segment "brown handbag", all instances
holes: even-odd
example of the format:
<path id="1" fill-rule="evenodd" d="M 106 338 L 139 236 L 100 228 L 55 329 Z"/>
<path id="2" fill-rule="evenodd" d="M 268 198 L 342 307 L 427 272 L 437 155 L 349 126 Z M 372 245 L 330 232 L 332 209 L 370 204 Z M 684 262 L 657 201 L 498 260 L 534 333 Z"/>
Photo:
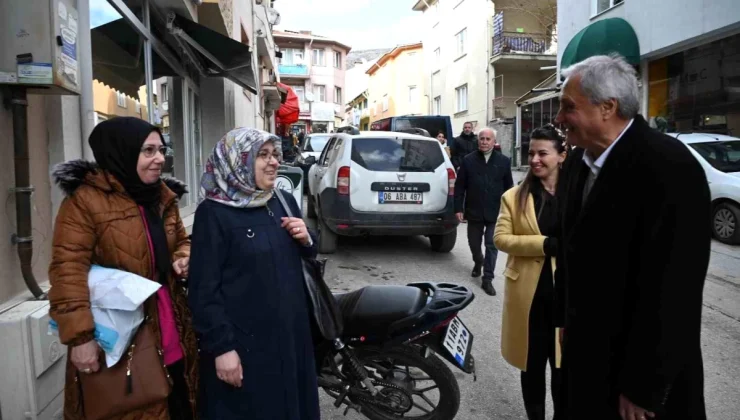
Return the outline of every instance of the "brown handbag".
<path id="1" fill-rule="evenodd" d="M 172 381 L 164 365 L 161 351 L 158 345 L 156 337 L 149 323 L 145 321 L 139 328 L 133 341 L 128 350 L 118 363 L 111 367 L 105 367 L 105 359 L 101 356 L 101 368 L 98 372 L 89 374 L 78 373 L 78 377 L 83 405 L 85 420 L 102 420 L 136 410 L 166 399 L 170 394 L 172 386 Z"/>

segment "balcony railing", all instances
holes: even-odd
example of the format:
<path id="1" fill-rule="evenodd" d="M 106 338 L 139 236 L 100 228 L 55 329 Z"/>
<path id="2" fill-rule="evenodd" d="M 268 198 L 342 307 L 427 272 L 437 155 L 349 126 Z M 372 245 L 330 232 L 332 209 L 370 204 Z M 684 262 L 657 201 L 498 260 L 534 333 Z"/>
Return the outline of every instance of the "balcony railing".
<path id="1" fill-rule="evenodd" d="M 550 47 L 550 37 L 542 34 L 511 32 L 504 32 L 493 36 L 493 56 L 501 54 L 512 53 L 539 54 L 543 54 L 547 52 Z"/>
<path id="2" fill-rule="evenodd" d="M 279 64 L 278 69 L 281 76 L 309 76 L 309 68 L 304 65 L 299 65 Z"/>

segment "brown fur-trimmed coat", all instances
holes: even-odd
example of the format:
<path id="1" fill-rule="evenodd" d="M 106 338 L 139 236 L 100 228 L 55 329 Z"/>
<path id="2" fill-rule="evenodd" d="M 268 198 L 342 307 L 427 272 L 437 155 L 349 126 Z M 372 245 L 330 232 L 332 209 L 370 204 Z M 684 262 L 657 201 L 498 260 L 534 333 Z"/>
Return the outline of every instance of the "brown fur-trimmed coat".
<path id="1" fill-rule="evenodd" d="M 94 264 L 121 269 L 152 279 L 151 258 L 144 225 L 138 206 L 125 192 L 122 186 L 113 176 L 98 168 L 96 164 L 78 160 L 58 165 L 53 174 L 56 182 L 67 196 L 61 205 L 54 228 L 52 259 L 49 270 L 51 289 L 49 293 L 50 315 L 58 324 L 61 341 L 71 347 L 92 340 L 94 327 L 90 306 L 87 282 L 90 266 Z M 185 369 L 190 401 L 195 411 L 197 388 L 197 345 L 185 292 L 172 275 L 165 282 L 169 288 L 184 356 Z M 160 211 L 162 215 L 169 249 L 173 260 L 190 256 L 190 243 L 178 211 L 178 200 L 186 191 L 185 185 L 175 179 L 165 179 L 162 188 Z M 82 400 L 76 380 L 76 369 L 68 359 L 65 389 L 64 416 L 66 420 L 83 419 Z M 116 420 L 169 420 L 167 400 L 126 414 Z M 160 336 L 155 295 L 145 303 L 146 313 L 152 319 L 156 334 Z"/>

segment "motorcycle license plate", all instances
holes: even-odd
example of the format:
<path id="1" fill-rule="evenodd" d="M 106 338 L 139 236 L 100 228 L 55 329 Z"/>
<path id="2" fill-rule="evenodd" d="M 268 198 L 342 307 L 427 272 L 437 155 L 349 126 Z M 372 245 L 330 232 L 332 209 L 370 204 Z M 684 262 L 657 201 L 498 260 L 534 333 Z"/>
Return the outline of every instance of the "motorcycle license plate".
<path id="1" fill-rule="evenodd" d="M 473 336 L 459 318 L 460 317 L 455 317 L 449 324 L 443 343 L 444 347 L 455 360 L 460 367 L 464 368 L 470 352 L 472 343 Z"/>

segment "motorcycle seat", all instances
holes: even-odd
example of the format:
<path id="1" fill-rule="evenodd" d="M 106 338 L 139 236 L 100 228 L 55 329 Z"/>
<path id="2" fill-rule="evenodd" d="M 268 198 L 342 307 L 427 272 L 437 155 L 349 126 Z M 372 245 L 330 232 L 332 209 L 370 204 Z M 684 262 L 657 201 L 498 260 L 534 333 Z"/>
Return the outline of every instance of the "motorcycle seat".
<path id="1" fill-rule="evenodd" d="M 427 294 L 421 289 L 416 287 L 387 285 L 380 285 L 376 286 L 369 286 L 352 292 L 334 295 L 340 307 L 343 317 L 345 335 L 356 336 L 382 334 L 386 332 L 392 323 L 416 314 L 423 309 L 427 302 Z"/>

